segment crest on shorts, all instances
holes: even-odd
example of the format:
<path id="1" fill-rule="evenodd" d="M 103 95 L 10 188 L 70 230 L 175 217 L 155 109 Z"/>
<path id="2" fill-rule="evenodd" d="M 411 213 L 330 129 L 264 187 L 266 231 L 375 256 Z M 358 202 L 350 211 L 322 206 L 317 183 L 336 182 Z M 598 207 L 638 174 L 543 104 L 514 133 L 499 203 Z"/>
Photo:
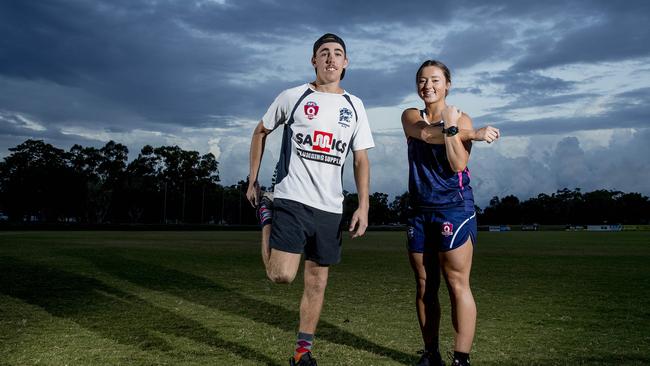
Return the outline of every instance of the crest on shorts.
<path id="1" fill-rule="evenodd" d="M 415 230 L 413 226 L 409 226 L 407 229 L 407 235 L 408 239 L 413 239 Z"/>
<path id="2" fill-rule="evenodd" d="M 309 120 L 311 120 L 316 117 L 318 113 L 319 107 L 316 103 L 312 101 L 308 101 L 304 106 L 304 112 L 306 116 Z"/>
<path id="3" fill-rule="evenodd" d="M 351 122 L 352 115 L 352 111 L 349 109 L 344 107 L 340 109 L 339 114 L 339 124 L 344 127 L 349 127 Z"/>
<path id="4" fill-rule="evenodd" d="M 441 225 L 441 234 L 446 237 L 453 235 L 453 224 L 447 221 Z"/>

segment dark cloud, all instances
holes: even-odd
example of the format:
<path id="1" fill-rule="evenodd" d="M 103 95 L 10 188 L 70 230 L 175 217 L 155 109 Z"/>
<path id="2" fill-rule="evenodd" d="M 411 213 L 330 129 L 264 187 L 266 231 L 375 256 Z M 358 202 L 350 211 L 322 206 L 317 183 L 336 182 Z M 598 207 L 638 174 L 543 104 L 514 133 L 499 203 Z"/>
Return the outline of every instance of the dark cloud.
<path id="1" fill-rule="evenodd" d="M 208 36 L 204 38 L 191 35 L 177 19 L 174 5 L 164 9 L 146 7 L 136 2 L 114 3 L 110 5 L 82 2 L 16 2 L 4 3 L 0 10 L 3 33 L 0 57 L 0 71 L 5 77 L 24 79 L 79 89 L 89 98 L 94 98 L 107 105 L 113 104 L 151 121 L 188 125 L 200 125 L 208 122 L 207 115 L 226 114 L 250 110 L 248 100 L 258 99 L 268 93 L 262 91 L 267 85 L 258 84 L 247 87 L 231 85 L 230 74 L 258 68 L 246 55 L 251 52 L 246 46 L 222 34 L 218 42 Z"/>
<path id="2" fill-rule="evenodd" d="M 360 69 L 350 73 L 346 86 L 364 98 L 369 107 L 398 101 L 411 90 L 408 77 L 422 59 L 436 56 L 448 61 L 452 69 L 460 69 L 490 60 L 509 57 L 516 51 L 506 36 L 514 32 L 512 23 L 506 23 L 507 16 L 524 10 L 518 2 L 492 4 L 466 1 L 457 6 L 420 2 L 367 4 L 340 0 L 321 5 L 300 1 L 278 3 L 263 1 L 228 2 L 224 5 L 208 1 L 185 2 L 173 1 L 148 2 L 116 1 L 105 3 L 67 1 L 7 2 L 0 3 L 0 28 L 3 34 L 0 44 L 0 73 L 6 77 L 40 81 L 78 89 L 79 99 L 94 99 L 94 105 L 78 105 L 79 116 L 69 110 L 59 116 L 44 113 L 40 116 L 49 123 L 58 120 L 74 120 L 80 123 L 98 109 L 97 103 L 123 110 L 122 119 L 110 119 L 115 122 L 133 126 L 133 119 L 187 126 L 207 126 L 222 122 L 210 116 L 241 116 L 258 119 L 270 99 L 282 88 L 292 85 L 284 80 L 286 75 L 270 73 L 265 68 L 264 51 L 251 48 L 252 42 L 282 48 L 298 35 L 334 31 L 372 39 L 379 37 L 387 42 L 399 40 L 395 26 L 400 24 L 420 28 L 425 38 L 427 30 L 440 29 L 463 16 L 471 19 L 489 14 L 495 15 L 492 19 L 449 34 L 440 46 L 441 51 L 438 56 L 425 49 L 412 56 L 413 66 L 400 59 L 386 73 Z M 567 82 L 521 71 L 495 77 L 493 81 L 505 85 L 505 93 L 518 93 L 526 88 L 540 92 L 567 90 Z M 528 15 L 552 11 L 559 1 L 543 6 L 529 5 Z M 237 75 L 265 72 L 263 79 L 237 83 Z M 330 24 L 313 21 L 309 14 L 318 14 L 318 19 L 330 19 Z M 5 109 L 24 110 L 7 103 Z M 615 15 L 618 20 L 628 12 Z M 308 66 L 297 75 L 310 71 Z M 124 115 L 130 115 L 129 121 L 124 121 Z M 598 12 L 599 6 L 589 12 Z"/>
<path id="3" fill-rule="evenodd" d="M 416 91 L 415 78 L 415 74 L 422 61 L 403 63 L 398 64 L 394 69 L 386 71 L 380 71 L 373 69 L 352 69 L 346 75 L 344 82 L 344 87 L 352 93 L 362 98 L 366 108 L 376 106 L 386 106 L 395 105 L 401 102 L 405 96 Z M 390 85 L 390 89 L 386 88 Z"/>
<path id="4" fill-rule="evenodd" d="M 584 187 L 587 180 L 591 179 L 592 175 L 588 167 L 584 150 L 581 147 L 579 141 L 576 137 L 566 137 L 558 142 L 548 162 L 549 169 L 555 176 L 556 182 L 556 186 L 561 187 Z"/>
<path id="5" fill-rule="evenodd" d="M 641 157 L 650 156 L 650 145 L 646 143 L 650 136 L 650 128 L 644 128 L 635 133 L 622 131 L 611 137 L 605 146 L 586 150 L 580 140 L 573 136 L 567 136 L 551 143 L 546 140 L 531 139 L 525 156 L 517 157 L 508 157 L 490 148 L 474 149 L 469 167 L 472 171 L 472 186 L 480 206 L 485 207 L 491 197 L 513 194 L 523 199 L 535 196 L 539 193 L 552 193 L 561 188 L 581 188 L 583 192 L 599 189 L 613 189 L 628 192 L 638 192 L 646 195 L 650 194 L 650 160 Z M 626 174 L 620 173 L 624 170 Z"/>
<path id="6" fill-rule="evenodd" d="M 486 116 L 494 120 L 503 120 L 503 114 L 514 110 L 532 107 L 548 107 L 574 103 L 584 101 L 594 100 L 600 96 L 599 94 L 591 93 L 577 93 L 573 94 L 551 95 L 528 95 L 518 97 L 515 101 L 511 102 L 504 106 L 490 109 L 494 112 Z"/>
<path id="7" fill-rule="evenodd" d="M 25 125 L 15 125 L 8 122 L 7 119 L 0 118 L 0 144 L 4 149 L 2 156 L 8 154 L 8 148 L 14 147 L 23 142 L 29 139 L 36 140 L 42 140 L 58 148 L 66 150 L 75 144 L 80 144 L 84 146 L 90 146 L 99 147 L 104 145 L 106 141 L 101 141 L 97 139 L 88 138 L 83 136 L 71 134 L 64 134 L 59 131 L 47 130 L 41 131 L 25 128 Z"/>
<path id="8" fill-rule="evenodd" d="M 470 87 L 462 88 L 454 87 L 453 90 L 454 93 L 464 93 L 477 95 L 481 95 L 483 92 L 483 90 L 481 88 L 477 87 Z"/>
<path id="9" fill-rule="evenodd" d="M 451 70 L 453 75 L 455 69 L 460 69 L 470 67 L 483 62 L 498 61 L 512 57 L 516 50 L 514 46 L 509 43 L 509 35 L 514 34 L 514 29 L 513 25 L 502 24 L 498 21 L 478 24 L 461 31 L 452 31 L 445 39 L 442 43 L 440 54 L 434 57 L 446 63 Z"/>
<path id="10" fill-rule="evenodd" d="M 595 117 L 579 112 L 562 118 L 535 118 L 529 114 L 525 122 L 508 119 L 508 110 L 585 104 L 603 95 L 582 89 L 578 82 L 551 75 L 545 70 L 559 66 L 633 60 L 649 56 L 650 3 L 642 0 L 626 1 L 624 5 L 610 1 L 572 0 L 549 0 L 542 2 L 460 0 L 456 2 L 402 1 L 353 2 L 340 0 L 318 3 L 297 0 L 283 1 L 149 1 L 120 0 L 92 2 L 68 0 L 0 1 L 0 145 L 3 151 L 29 138 L 40 138 L 66 149 L 74 143 L 100 147 L 107 137 L 123 136 L 134 152 L 145 143 L 159 145 L 185 138 L 188 145 L 214 138 L 222 152 L 222 177 L 235 180 L 246 174 L 247 146 L 253 122 L 259 119 L 278 92 L 314 78 L 309 61 L 311 42 L 324 32 L 335 32 L 347 40 L 352 63 L 342 86 L 363 99 L 367 108 L 399 105 L 415 91 L 413 74 L 424 59 L 437 58 L 448 63 L 455 75 L 486 65 L 486 70 L 509 70 L 482 74 L 478 84 L 456 88 L 454 92 L 490 97 L 495 85 L 508 103 L 474 119 L 498 124 L 505 136 L 550 135 L 567 136 L 575 131 L 621 127 L 647 128 L 650 110 L 646 107 L 650 86 L 608 97 Z M 381 145 L 370 154 L 383 163 L 374 165 L 373 184 L 387 192 L 395 186 L 385 169 L 403 172 L 405 155 L 401 130 L 376 134 Z M 557 150 L 579 158 L 575 140 L 566 140 Z M 361 63 L 367 41 L 377 48 L 371 53 L 376 62 Z M 644 64 L 629 73 L 645 77 Z M 529 178 L 531 185 L 539 178 L 531 167 Z M 209 136 L 207 131 L 214 127 L 220 128 L 218 136 Z M 512 168 L 525 163 L 514 158 Z M 584 159 L 592 159 L 591 152 L 584 151 Z M 528 162 L 535 167 L 542 162 Z"/>
<path id="11" fill-rule="evenodd" d="M 565 117 L 543 118 L 533 120 L 521 121 L 496 122 L 480 117 L 475 119 L 477 125 L 492 124 L 500 129 L 502 135 L 507 136 L 557 135 L 564 135 L 572 132 L 618 128 L 642 128 L 647 127 L 650 123 L 647 118 L 650 108 L 643 108 L 644 118 L 626 118 L 624 117 L 641 114 L 637 110 L 627 111 L 627 114 L 619 111 L 602 115 L 575 117 Z M 620 116 L 624 118 L 616 118 Z"/>
<path id="12" fill-rule="evenodd" d="M 349 33 L 378 36 L 374 31 L 369 31 L 369 25 L 380 28 L 388 23 L 396 25 L 431 24 L 432 20 L 444 24 L 452 20 L 451 15 L 458 12 L 458 8 L 448 3 L 420 1 L 397 2 L 384 0 L 371 3 L 341 0 L 334 0 L 319 4 L 298 0 L 280 1 L 229 1 L 226 6 L 215 4 L 191 7 L 177 5 L 175 13 L 183 14 L 183 19 L 199 29 L 209 32 L 230 32 L 255 34 L 263 39 L 272 40 L 277 34 L 284 35 L 301 33 L 312 33 L 339 32 L 342 37 Z M 390 37 L 391 27 L 386 27 L 385 33 L 379 35 L 383 39 Z"/>
<path id="13" fill-rule="evenodd" d="M 521 121 L 515 121 L 507 119 L 509 106 L 499 108 L 499 112 L 474 118 L 478 125 L 489 123 L 499 128 L 504 136 L 551 135 L 561 135 L 577 131 L 623 128 L 650 128 L 650 105 L 644 102 L 650 99 L 650 88 L 642 88 L 621 93 L 610 97 L 610 101 L 602 105 L 603 111 L 595 115 L 581 114 L 577 115 L 573 114 L 560 117 L 543 118 Z M 547 98 L 552 101 L 561 102 L 556 98 Z M 585 98 L 590 97 L 586 94 Z M 577 98 L 581 99 L 578 94 Z"/>
<path id="14" fill-rule="evenodd" d="M 512 68 L 516 71 L 523 71 L 545 69 L 552 67 L 573 64 L 618 61 L 650 56 L 650 27 L 640 25 L 650 24 L 650 4 L 646 1 L 633 1 L 622 3 L 587 1 L 578 8 L 574 4 L 569 21 L 559 22 L 556 29 L 552 30 L 555 37 L 542 33 L 530 42 L 528 50 Z"/>
<path id="15" fill-rule="evenodd" d="M 0 25 L 3 35 L 0 45 L 0 73 L 6 77 L 46 82 L 83 90 L 86 98 L 94 98 L 107 105 L 115 105 L 146 120 L 190 126 L 206 126 L 219 121 L 208 117 L 214 115 L 238 115 L 256 119 L 264 111 L 265 101 L 274 97 L 281 88 L 289 86 L 284 75 L 269 70 L 264 51 L 252 49 L 252 44 L 262 44 L 281 49 L 301 35 L 316 35 L 328 30 L 363 37 L 385 37 L 387 42 L 397 38 L 388 24 L 413 24 L 431 20 L 426 14 L 434 11 L 442 19 L 453 8 L 425 2 L 403 3 L 384 2 L 379 7 L 357 2 L 333 1 L 320 5 L 299 1 L 284 2 L 250 1 L 228 2 L 224 5 L 208 1 L 162 1 L 158 2 L 116 1 L 105 3 L 69 1 L 44 1 L 40 2 L 5 2 L 0 5 Z M 263 78 L 249 82 L 238 82 L 237 75 L 246 75 L 263 71 Z M 391 80 L 378 79 L 378 87 L 385 87 Z M 58 120 L 50 115 L 42 115 L 49 123 Z M 370 94 L 370 105 L 381 99 Z M 81 122 L 73 113 L 66 118 Z M 329 24 L 319 21 L 314 19 L 330 19 Z M 307 58 L 304 71 L 309 71 Z M 97 107 L 88 107 L 90 114 Z M 5 104 L 8 109 L 20 109 Z"/>
<path id="16" fill-rule="evenodd" d="M 541 75 L 540 73 L 532 71 L 518 72 L 505 71 L 488 78 L 489 82 L 503 86 L 503 93 L 516 96 L 522 95 L 526 96 L 556 94 L 571 91 L 574 87 L 576 83 L 557 78 Z"/>

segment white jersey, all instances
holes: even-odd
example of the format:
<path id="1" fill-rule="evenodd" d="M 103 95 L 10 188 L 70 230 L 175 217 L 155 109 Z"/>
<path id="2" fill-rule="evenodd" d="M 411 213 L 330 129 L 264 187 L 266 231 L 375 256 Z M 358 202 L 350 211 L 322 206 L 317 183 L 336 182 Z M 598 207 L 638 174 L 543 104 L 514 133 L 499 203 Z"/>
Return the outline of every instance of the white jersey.
<path id="1" fill-rule="evenodd" d="M 342 213 L 343 207 L 342 179 L 344 162 L 350 150 L 355 151 L 372 148 L 374 144 L 364 106 L 360 99 L 346 92 L 340 94 L 319 92 L 311 88 L 310 83 L 283 91 L 275 100 L 262 119 L 265 128 L 273 130 L 282 125 L 284 129 L 280 157 L 276 170 L 274 197 L 293 200 L 327 212 Z"/>

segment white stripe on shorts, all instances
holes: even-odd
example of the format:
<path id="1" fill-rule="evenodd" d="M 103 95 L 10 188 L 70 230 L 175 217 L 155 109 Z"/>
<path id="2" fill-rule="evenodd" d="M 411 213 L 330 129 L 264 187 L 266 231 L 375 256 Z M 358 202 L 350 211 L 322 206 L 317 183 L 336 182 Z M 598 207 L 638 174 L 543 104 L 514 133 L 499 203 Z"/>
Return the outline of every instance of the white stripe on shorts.
<path id="1" fill-rule="evenodd" d="M 476 213 L 475 211 L 473 214 L 473 215 L 464 221 L 462 223 L 456 230 L 452 238 L 449 249 L 453 248 L 453 244 L 455 240 L 456 236 L 462 227 L 470 220 L 475 217 Z"/>

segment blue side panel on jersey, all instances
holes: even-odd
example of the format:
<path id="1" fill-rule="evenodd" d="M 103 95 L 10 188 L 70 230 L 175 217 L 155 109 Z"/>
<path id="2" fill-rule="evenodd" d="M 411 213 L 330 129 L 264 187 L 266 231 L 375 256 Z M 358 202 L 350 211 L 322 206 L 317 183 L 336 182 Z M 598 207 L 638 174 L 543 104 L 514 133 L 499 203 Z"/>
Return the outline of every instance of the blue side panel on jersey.
<path id="1" fill-rule="evenodd" d="M 355 116 L 355 120 L 358 124 L 358 114 L 348 94 L 343 94 L 344 99 L 345 98 L 352 108 L 354 112 Z M 351 143 L 348 143 L 348 147 L 346 153 L 344 161 L 347 159 L 347 155 L 348 156 L 351 149 Z M 344 164 L 341 168 L 341 183 L 343 180 L 344 168 Z"/>
<path id="2" fill-rule="evenodd" d="M 293 132 L 290 126 L 285 126 L 283 131 L 283 135 L 280 156 L 279 160 L 276 166 L 276 175 L 275 184 L 280 183 L 287 175 L 290 161 L 291 153 L 291 139 L 293 135 Z"/>
<path id="3" fill-rule="evenodd" d="M 275 184 L 280 183 L 288 174 L 291 156 L 291 140 L 293 136 L 293 131 L 290 126 L 294 123 L 294 113 L 304 98 L 305 98 L 314 91 L 308 88 L 298 100 L 291 111 L 290 117 L 285 126 L 284 125 L 283 135 L 279 160 L 276 166 L 275 179 Z"/>
<path id="4" fill-rule="evenodd" d="M 352 108 L 355 114 L 355 121 L 359 122 L 358 121 L 358 115 L 356 110 L 348 94 L 343 94 L 343 96 L 348 102 Z"/>

